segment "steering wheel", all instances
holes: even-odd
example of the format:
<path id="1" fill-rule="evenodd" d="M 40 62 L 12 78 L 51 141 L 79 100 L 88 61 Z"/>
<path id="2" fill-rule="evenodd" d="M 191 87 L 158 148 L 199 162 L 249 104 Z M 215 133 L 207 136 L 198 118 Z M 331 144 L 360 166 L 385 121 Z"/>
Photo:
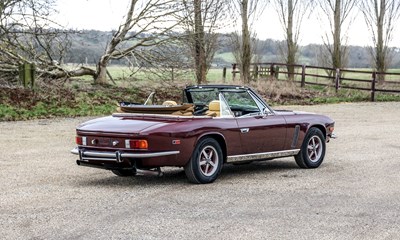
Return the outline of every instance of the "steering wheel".
<path id="1" fill-rule="evenodd" d="M 194 111 L 194 115 L 199 115 L 203 114 L 209 109 L 208 106 L 204 105 L 196 105 Z"/>

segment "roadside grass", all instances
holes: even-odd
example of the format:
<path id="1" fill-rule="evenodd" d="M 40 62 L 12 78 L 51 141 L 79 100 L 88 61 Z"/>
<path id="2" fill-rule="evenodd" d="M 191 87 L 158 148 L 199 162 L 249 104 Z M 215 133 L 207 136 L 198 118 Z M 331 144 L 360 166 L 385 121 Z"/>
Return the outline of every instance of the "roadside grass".
<path id="1" fill-rule="evenodd" d="M 13 88 L 0 88 L 0 93 L 2 97 L 0 99 L 0 121 L 26 120 L 31 119 L 59 117 L 70 117 L 104 115 L 112 113 L 116 109 L 118 101 L 135 101 L 143 97 L 137 89 L 130 89 L 111 86 L 93 86 L 83 83 L 81 88 L 77 88 L 76 85 L 70 86 L 64 86 L 59 84 L 39 83 L 40 85 L 33 91 L 19 87 Z"/>

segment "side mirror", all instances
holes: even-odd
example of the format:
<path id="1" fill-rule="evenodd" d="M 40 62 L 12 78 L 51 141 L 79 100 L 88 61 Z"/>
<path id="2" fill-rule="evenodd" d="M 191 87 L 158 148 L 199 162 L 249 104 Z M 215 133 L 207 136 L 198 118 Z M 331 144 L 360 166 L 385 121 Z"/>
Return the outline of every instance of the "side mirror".
<path id="1" fill-rule="evenodd" d="M 263 111 L 263 115 L 266 116 L 271 115 L 271 111 L 267 108 L 264 108 Z"/>

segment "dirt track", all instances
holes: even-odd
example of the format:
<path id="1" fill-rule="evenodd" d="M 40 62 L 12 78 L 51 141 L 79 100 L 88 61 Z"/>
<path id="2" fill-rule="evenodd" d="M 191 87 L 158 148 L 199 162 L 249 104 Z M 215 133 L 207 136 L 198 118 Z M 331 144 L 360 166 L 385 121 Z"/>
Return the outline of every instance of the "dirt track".
<path id="1" fill-rule="evenodd" d="M 320 168 L 313 170 L 299 169 L 292 158 L 239 166 L 225 166 L 220 177 L 215 183 L 207 185 L 195 185 L 188 183 L 181 169 L 165 168 L 166 174 L 163 178 L 150 177 L 120 178 L 107 171 L 75 166 L 75 157 L 68 152 L 74 147 L 74 126 L 87 119 L 65 119 L 19 122 L 0 122 L 0 223 L 0 239 L 7 239 L 398 239 L 400 235 L 400 103 L 359 103 L 334 105 L 289 107 L 289 108 L 326 114 L 336 120 L 336 132 L 340 138 L 329 142 L 325 161 Z"/>

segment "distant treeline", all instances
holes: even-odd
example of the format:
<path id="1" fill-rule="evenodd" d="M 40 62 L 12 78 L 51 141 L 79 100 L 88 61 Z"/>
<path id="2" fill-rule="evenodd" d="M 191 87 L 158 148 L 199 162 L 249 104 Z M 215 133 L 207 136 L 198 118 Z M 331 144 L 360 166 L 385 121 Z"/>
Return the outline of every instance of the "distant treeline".
<path id="1" fill-rule="evenodd" d="M 113 33 L 109 32 L 93 30 L 86 30 L 74 34 L 71 38 L 71 47 L 64 59 L 64 63 L 89 64 L 95 64 L 103 53 L 107 43 L 110 41 Z M 282 41 L 269 39 L 265 40 L 257 40 L 256 57 L 256 62 L 284 62 L 281 56 L 279 47 Z M 370 53 L 371 47 L 355 46 L 347 46 L 348 54 L 346 67 L 351 68 L 369 68 L 373 65 Z M 313 44 L 302 46 L 301 45 L 297 63 L 317 66 L 321 66 L 321 59 L 326 58 L 322 52 L 323 45 Z M 230 43 L 229 36 L 221 34 L 219 38 L 219 49 L 216 54 L 213 61 L 213 66 L 229 66 L 235 61 L 232 54 L 232 49 Z M 400 68 L 400 48 L 391 48 L 391 61 L 388 68 Z M 124 60 L 111 62 L 114 63 L 124 63 Z"/>

